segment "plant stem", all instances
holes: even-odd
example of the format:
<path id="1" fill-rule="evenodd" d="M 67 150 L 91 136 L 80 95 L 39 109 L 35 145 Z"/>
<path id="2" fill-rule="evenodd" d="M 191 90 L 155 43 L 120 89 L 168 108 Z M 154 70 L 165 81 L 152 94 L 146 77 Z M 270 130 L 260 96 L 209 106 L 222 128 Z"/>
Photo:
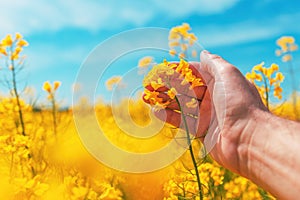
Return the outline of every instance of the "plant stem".
<path id="1" fill-rule="evenodd" d="M 53 125 L 53 129 L 55 137 L 57 133 L 57 128 L 56 113 L 56 104 L 54 96 L 54 94 L 51 94 L 52 111 Z"/>
<path id="2" fill-rule="evenodd" d="M 16 74 L 14 61 L 13 59 L 9 59 L 11 60 L 11 64 L 12 70 L 11 68 L 12 74 L 12 78 L 13 88 L 14 94 L 16 98 L 18 109 L 19 118 L 21 126 L 22 131 L 21 132 L 23 136 L 27 135 L 25 133 L 25 125 L 23 117 L 23 113 L 21 107 L 20 99 L 17 87 L 16 78 Z M 10 52 L 11 50 L 11 54 L 13 53 L 13 49 L 11 46 Z"/>
<path id="3" fill-rule="evenodd" d="M 183 110 L 177 97 L 175 95 L 175 99 L 179 107 L 186 131 L 187 137 L 187 141 L 189 148 L 189 150 L 192 160 L 195 171 L 196 176 L 198 185 L 200 200 L 203 200 L 203 194 L 201 186 L 201 182 L 199 174 L 198 169 L 197 163 L 194 155 L 192 146 L 191 141 L 190 135 L 187 123 L 186 118 L 183 112 Z"/>
<path id="4" fill-rule="evenodd" d="M 262 75 L 264 83 L 265 93 L 266 97 L 265 101 L 266 99 L 266 106 L 269 111 L 269 94 L 267 81 L 264 73 L 262 73 Z"/>

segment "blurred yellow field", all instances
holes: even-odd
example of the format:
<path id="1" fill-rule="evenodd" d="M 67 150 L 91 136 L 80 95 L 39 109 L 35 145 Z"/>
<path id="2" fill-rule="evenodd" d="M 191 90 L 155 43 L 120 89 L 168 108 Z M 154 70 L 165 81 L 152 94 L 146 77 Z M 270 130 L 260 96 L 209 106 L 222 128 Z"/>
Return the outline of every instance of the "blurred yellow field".
<path id="1" fill-rule="evenodd" d="M 183 79 L 179 85 L 185 86 L 189 92 L 198 87 L 206 87 L 205 81 L 196 75 L 188 61 L 189 56 L 194 58 L 200 53 L 193 49 L 197 38 L 187 23 L 170 28 L 169 41 L 169 54 L 180 59 L 177 64 L 166 60 L 154 66 L 154 60 L 150 55 L 138 60 L 139 68 L 144 69 L 148 67 L 152 69 L 139 85 L 145 89 L 138 99 L 128 98 L 112 105 L 100 100 L 96 105 L 89 104 L 84 97 L 75 105 L 62 108 L 57 93 L 62 87 L 64 80 L 51 82 L 47 81 L 41 86 L 43 93 L 47 98 L 43 105 L 30 102 L 25 93 L 19 86 L 18 74 L 23 66 L 24 58 L 22 54 L 23 49 L 29 45 L 20 33 L 6 35 L 1 42 L 0 47 L 1 59 L 5 60 L 5 66 L 9 92 L 0 98 L 0 199 L 33 200 L 69 199 L 74 200 L 144 200 L 225 199 L 275 199 L 271 194 L 256 185 L 249 180 L 222 167 L 209 156 L 203 156 L 203 146 L 199 138 L 192 138 L 187 126 L 181 129 L 162 123 L 162 127 L 155 135 L 148 137 L 152 130 L 141 132 L 139 128 L 145 127 L 153 122 L 151 116 L 151 109 L 157 110 L 166 109 L 176 99 L 183 119 L 187 116 L 183 111 L 177 98 L 178 93 L 175 87 L 168 88 L 165 94 L 171 100 L 165 101 L 156 90 L 163 88 L 164 80 L 158 76 L 162 74 L 168 78 L 175 73 L 179 73 L 178 77 Z M 297 90 L 296 81 L 292 84 L 291 94 L 284 92 L 283 82 L 292 74 L 283 75 L 281 71 L 282 67 L 274 63 L 268 66 L 263 62 L 254 66 L 245 76 L 256 88 L 260 95 L 262 101 L 271 112 L 279 116 L 293 120 L 300 120 L 300 96 Z M 132 173 L 127 170 L 122 171 L 107 165 L 92 154 L 96 148 L 99 155 L 103 155 L 119 166 L 128 166 L 133 168 L 138 164 L 146 164 L 133 162 L 130 158 L 119 156 L 106 147 L 107 141 L 125 152 L 136 153 L 142 155 L 154 152 L 166 146 L 172 141 L 176 141 L 175 150 L 169 153 L 175 156 L 176 151 L 182 151 L 178 159 L 154 171 L 149 170 L 142 173 Z M 292 36 L 283 36 L 276 41 L 279 48 L 276 53 L 284 63 L 290 64 L 291 70 L 293 61 L 292 52 L 299 50 L 295 40 Z M 106 87 L 110 92 L 122 81 L 122 77 L 115 75 L 106 81 Z M 190 109 L 197 107 L 203 99 L 194 98 L 183 106 Z M 101 131 L 95 131 L 95 117 Z M 134 133 L 138 132 L 139 138 L 129 134 L 125 130 Z M 166 155 L 157 156 L 158 161 L 165 159 Z M 97 134 L 108 140 L 98 140 Z M 90 143 L 94 145 L 92 150 L 85 143 Z M 137 126 L 132 127 L 131 122 Z M 205 94 L 206 88 L 201 94 Z M 79 128 L 78 120 L 81 124 Z"/>

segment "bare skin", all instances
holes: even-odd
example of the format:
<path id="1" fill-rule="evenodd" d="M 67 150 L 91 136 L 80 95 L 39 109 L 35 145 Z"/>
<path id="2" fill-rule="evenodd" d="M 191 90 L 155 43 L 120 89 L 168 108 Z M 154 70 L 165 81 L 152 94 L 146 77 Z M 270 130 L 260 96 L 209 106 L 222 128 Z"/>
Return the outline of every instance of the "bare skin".
<path id="1" fill-rule="evenodd" d="M 281 118 L 270 113 L 263 104 L 255 87 L 249 82 L 244 77 L 238 69 L 223 59 L 219 56 L 203 51 L 201 54 L 201 63 L 192 63 L 193 67 L 199 71 L 198 76 L 201 76 L 207 85 L 207 91 L 204 95 L 203 91 L 200 87 L 200 95 L 202 99 L 200 109 L 200 113 L 207 114 L 201 116 L 212 116 L 210 117 L 200 117 L 197 119 L 191 117 L 187 117 L 189 129 L 194 130 L 196 136 L 204 137 L 204 134 L 208 128 L 207 138 L 214 134 L 218 136 L 216 143 L 210 153 L 215 160 L 225 167 L 251 180 L 266 190 L 279 199 L 295 199 L 300 192 L 300 157 L 297 152 L 300 152 L 300 123 Z M 177 112 L 178 108 L 174 105 L 168 107 L 167 111 L 160 111 L 155 113 L 158 118 L 165 118 L 165 113 L 168 114 L 165 121 L 178 127 L 181 120 L 181 115 Z"/>

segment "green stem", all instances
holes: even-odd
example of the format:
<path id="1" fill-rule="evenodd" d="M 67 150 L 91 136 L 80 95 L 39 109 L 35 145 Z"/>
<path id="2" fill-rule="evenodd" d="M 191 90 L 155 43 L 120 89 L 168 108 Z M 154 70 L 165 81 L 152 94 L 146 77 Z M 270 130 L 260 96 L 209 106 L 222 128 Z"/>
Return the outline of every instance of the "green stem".
<path id="1" fill-rule="evenodd" d="M 17 87 L 16 76 L 15 66 L 14 61 L 15 60 L 11 59 L 12 74 L 12 78 L 13 88 L 14 94 L 16 98 L 18 109 L 19 119 L 21 126 L 22 132 L 21 130 L 22 135 L 26 136 L 25 131 L 25 125 L 23 117 L 23 113 L 21 107 L 20 99 Z M 13 52 L 13 47 L 11 47 L 10 52 L 11 50 L 11 55 Z"/>
<path id="2" fill-rule="evenodd" d="M 53 125 L 54 134 L 56 137 L 57 133 L 57 128 L 56 113 L 56 104 L 54 96 L 54 94 L 51 94 L 52 111 Z"/>
<path id="3" fill-rule="evenodd" d="M 266 106 L 269 111 L 269 94 L 267 82 L 265 75 L 262 73 L 262 75 L 264 83 L 265 90 L 266 100 Z"/>
<path id="4" fill-rule="evenodd" d="M 22 108 L 21 109 L 21 105 L 19 93 L 17 88 L 17 84 L 16 73 L 14 60 L 11 58 L 9 58 L 11 62 L 10 61 L 11 66 L 12 76 L 12 80 L 14 95 L 16 98 L 18 110 L 19 119 L 21 126 L 21 134 L 24 136 L 26 136 L 25 129 L 25 125 Z M 35 170 L 31 165 L 31 170 L 33 177 L 35 174 Z M 11 46 L 10 49 L 10 55 L 14 54 L 13 53 L 13 46 Z M 31 153 L 29 153 L 28 158 L 29 159 L 33 158 L 32 157 Z M 25 147 L 26 149 L 30 149 L 29 148 L 26 144 Z M 17 127 L 18 129 L 18 126 Z"/>
<path id="5" fill-rule="evenodd" d="M 196 176 L 198 185 L 200 200 L 203 200 L 203 194 L 201 186 L 201 182 L 199 174 L 198 169 L 197 163 L 194 155 L 192 146 L 191 141 L 190 135 L 187 123 L 186 118 L 183 112 L 183 110 L 177 97 L 175 95 L 175 99 L 179 107 L 181 113 L 182 119 L 183 117 L 184 126 L 186 130 L 187 137 L 187 141 L 189 148 L 189 150 L 192 160 L 195 171 Z"/>

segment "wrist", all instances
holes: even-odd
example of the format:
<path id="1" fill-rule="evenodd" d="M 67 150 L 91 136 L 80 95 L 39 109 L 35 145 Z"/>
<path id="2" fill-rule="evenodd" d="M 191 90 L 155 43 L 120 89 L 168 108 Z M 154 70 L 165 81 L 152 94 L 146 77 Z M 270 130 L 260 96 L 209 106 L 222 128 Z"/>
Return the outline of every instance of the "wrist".
<path id="1" fill-rule="evenodd" d="M 254 109 L 251 113 L 251 117 L 241 137 L 241 143 L 239 152 L 241 175 L 242 175 L 250 179 L 257 184 L 279 198 L 293 197 L 296 194 L 300 192 L 299 184 L 300 182 L 300 160 L 297 154 L 300 150 L 299 144 L 300 138 L 299 129 L 300 131 L 300 124 L 295 122 L 278 117 L 267 111 L 259 109 Z"/>
<path id="2" fill-rule="evenodd" d="M 251 161 L 254 152 L 258 151 L 258 147 L 261 154 L 264 154 L 265 148 L 266 140 L 269 136 L 270 132 L 266 130 L 267 127 L 274 116 L 274 115 L 267 110 L 262 109 L 255 107 L 249 109 L 249 116 L 246 120 L 246 125 L 244 129 L 241 134 L 238 149 L 240 174 L 248 178 L 253 177 L 253 171 L 256 169 L 253 169 Z"/>

